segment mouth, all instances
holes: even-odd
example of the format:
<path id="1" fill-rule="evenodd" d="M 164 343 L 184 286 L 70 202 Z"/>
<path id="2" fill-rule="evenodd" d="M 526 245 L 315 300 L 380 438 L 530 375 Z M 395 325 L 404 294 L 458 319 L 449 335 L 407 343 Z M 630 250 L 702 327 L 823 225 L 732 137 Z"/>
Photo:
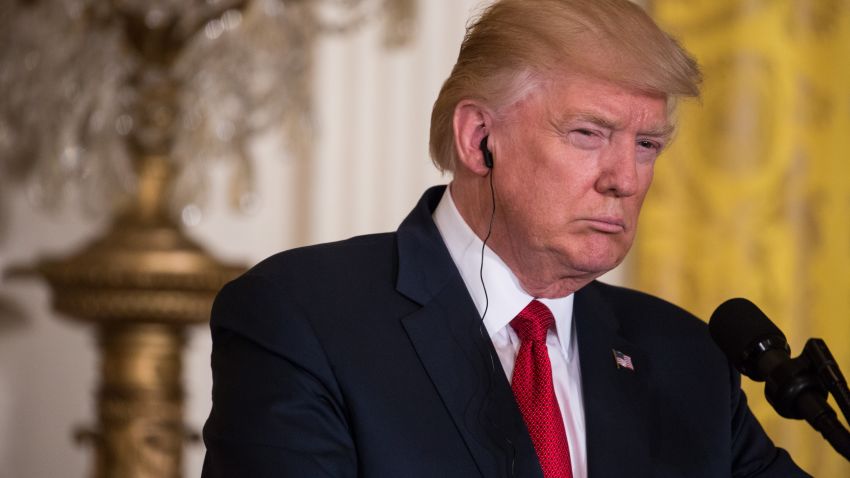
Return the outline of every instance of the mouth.
<path id="1" fill-rule="evenodd" d="M 593 217 L 584 219 L 590 228 L 598 232 L 609 234 L 617 234 L 625 232 L 626 229 L 625 222 L 621 219 L 614 217 Z"/>

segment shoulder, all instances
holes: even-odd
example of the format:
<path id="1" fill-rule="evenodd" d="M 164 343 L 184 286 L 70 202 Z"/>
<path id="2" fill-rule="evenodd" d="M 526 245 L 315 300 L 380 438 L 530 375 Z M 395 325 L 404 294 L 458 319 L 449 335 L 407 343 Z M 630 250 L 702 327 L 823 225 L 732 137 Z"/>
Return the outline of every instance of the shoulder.
<path id="1" fill-rule="evenodd" d="M 323 296 L 337 296 L 355 288 L 364 282 L 378 280 L 391 281 L 397 264 L 396 236 L 393 232 L 353 237 L 345 240 L 302 247 L 280 252 L 261 261 L 225 287 L 222 293 L 232 289 L 245 293 L 254 290 L 273 289 L 276 294 L 294 298 L 301 297 L 310 300 Z"/>
<path id="2" fill-rule="evenodd" d="M 639 334 L 641 330 L 665 330 L 685 334 L 694 334 L 708 338 L 708 332 L 706 323 L 685 309 L 661 298 L 644 292 L 595 281 L 587 286 L 591 293 L 597 294 L 612 311 L 617 318 L 620 326 L 625 334 Z"/>
<path id="3" fill-rule="evenodd" d="M 250 269 L 245 276 L 260 276 L 280 281 L 295 277 L 300 281 L 314 274 L 328 274 L 341 269 L 385 262 L 394 262 L 396 254 L 396 233 L 384 233 L 352 237 L 345 240 L 302 247 L 280 252 L 265 259 Z"/>
<path id="4" fill-rule="evenodd" d="M 685 309 L 658 297 L 628 288 L 614 286 L 598 282 L 594 282 L 588 286 L 590 294 L 595 294 L 597 303 L 601 304 L 609 310 L 614 319 L 619 335 L 644 350 L 660 370 L 664 370 L 675 376 L 691 373 L 695 376 L 714 375 L 716 379 L 726 382 L 730 379 L 728 362 L 711 338 L 706 323 Z"/>
<path id="5" fill-rule="evenodd" d="M 316 317 L 339 316 L 345 311 L 353 312 L 359 302 L 381 294 L 389 295 L 394 288 L 397 259 L 395 233 L 384 233 L 357 237 L 337 242 L 314 245 L 280 252 L 262 261 L 234 280 L 224 286 L 215 299 L 211 317 L 213 332 L 224 329 L 251 337 L 262 343 L 287 341 L 282 335 L 294 335 L 295 329 L 302 328 L 305 334 L 312 331 Z"/>

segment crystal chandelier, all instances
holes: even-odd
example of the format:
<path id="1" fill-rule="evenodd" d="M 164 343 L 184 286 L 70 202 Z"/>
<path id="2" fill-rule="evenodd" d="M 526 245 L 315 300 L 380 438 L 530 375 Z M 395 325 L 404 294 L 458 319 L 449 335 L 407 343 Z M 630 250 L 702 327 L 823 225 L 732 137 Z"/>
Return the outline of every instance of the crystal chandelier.
<path id="1" fill-rule="evenodd" d="M 78 199 L 84 210 L 99 216 L 136 191 L 136 176 L 128 146 L 158 150 L 167 155 L 175 171 L 169 203 L 174 212 L 203 203 L 210 161 L 230 162 L 232 166 L 230 203 L 243 210 L 251 207 L 254 196 L 249 143 L 257 134 L 273 126 L 281 127 L 292 158 L 306 159 L 311 135 L 310 87 L 313 45 L 321 34 L 345 32 L 380 14 L 386 21 L 386 43 L 391 46 L 403 43 L 411 29 L 414 0 L 14 0 L 0 3 L 0 154 L 0 185 L 9 181 L 26 182 L 30 200 L 48 209 L 64 203 L 69 195 Z M 142 89 L 178 91 L 173 107 L 137 105 Z M 136 54 L 128 54 L 126 43 L 151 36 L 133 34 L 143 29 L 161 31 L 156 44 L 132 44 Z M 138 69 L 140 60 L 158 67 Z"/>

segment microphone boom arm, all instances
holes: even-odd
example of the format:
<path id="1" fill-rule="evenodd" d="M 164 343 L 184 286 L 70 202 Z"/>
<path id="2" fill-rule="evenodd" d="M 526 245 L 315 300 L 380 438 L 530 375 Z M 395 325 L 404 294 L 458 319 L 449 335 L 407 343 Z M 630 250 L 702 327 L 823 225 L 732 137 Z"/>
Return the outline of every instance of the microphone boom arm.
<path id="1" fill-rule="evenodd" d="M 833 397 L 838 405 L 846 421 L 850 422 L 850 390 L 837 362 L 835 360 L 826 344 L 822 339 L 817 338 L 813 338 L 808 340 L 804 347 L 803 354 L 809 361 L 812 368 L 823 384 Z"/>

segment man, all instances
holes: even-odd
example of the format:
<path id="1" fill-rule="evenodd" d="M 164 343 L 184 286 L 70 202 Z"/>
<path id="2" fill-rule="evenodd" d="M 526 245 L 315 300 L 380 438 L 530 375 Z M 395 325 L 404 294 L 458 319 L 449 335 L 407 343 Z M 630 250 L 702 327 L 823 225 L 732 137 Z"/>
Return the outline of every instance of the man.
<path id="1" fill-rule="evenodd" d="M 690 314 L 657 298 L 594 281 L 621 262 L 633 241 L 640 207 L 651 181 L 655 160 L 672 135 L 671 114 L 677 97 L 697 95 L 700 76 L 695 61 L 628 0 L 502 0 L 489 7 L 468 30 L 456 65 L 436 101 L 432 117 L 431 154 L 437 166 L 454 174 L 449 188 L 431 188 L 395 233 L 373 235 L 285 252 L 268 259 L 222 290 L 213 309 L 213 409 L 203 433 L 208 450 L 203 476 L 298 477 L 786 477 L 808 476 L 768 439 L 748 409 L 737 375 L 710 341 L 705 325 Z"/>

